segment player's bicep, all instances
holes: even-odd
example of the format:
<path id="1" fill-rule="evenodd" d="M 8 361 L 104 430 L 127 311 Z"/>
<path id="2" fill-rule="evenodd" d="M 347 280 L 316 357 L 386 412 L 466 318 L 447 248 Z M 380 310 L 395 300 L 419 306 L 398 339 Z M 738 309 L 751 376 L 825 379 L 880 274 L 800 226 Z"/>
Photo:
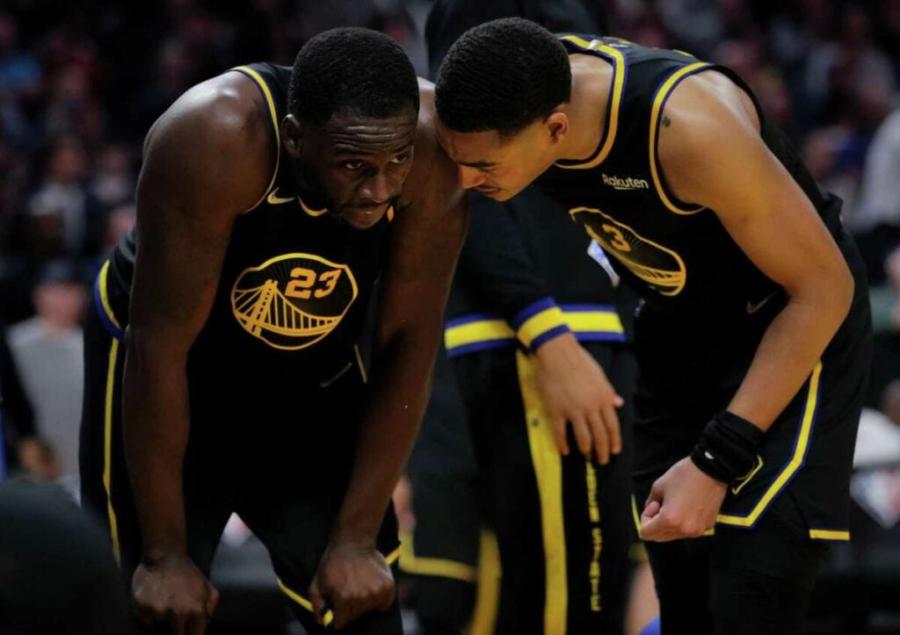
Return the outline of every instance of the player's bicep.
<path id="1" fill-rule="evenodd" d="M 808 287 L 809 283 L 846 270 L 846 266 L 833 239 L 809 199 L 794 179 L 763 142 L 752 120 L 741 109 L 710 97 L 705 108 L 694 108 L 694 113 L 679 117 L 691 106 L 678 104 L 671 111 L 671 131 L 660 137 L 660 149 L 667 177 L 680 197 L 713 210 L 737 244 L 757 267 L 793 295 Z"/>
<path id="2" fill-rule="evenodd" d="M 162 120 L 154 128 L 139 179 L 137 202 L 137 256 L 133 283 L 130 321 L 132 330 L 151 335 L 155 340 L 186 351 L 205 322 L 212 305 L 233 224 L 241 209 L 258 194 L 258 186 L 247 187 L 231 176 L 242 173 L 240 154 L 234 154 L 243 147 L 242 132 L 226 119 L 216 119 L 223 109 L 212 107 Z M 244 166 L 250 182 L 257 181 L 254 166 Z M 201 120 L 204 112 L 212 122 Z"/>

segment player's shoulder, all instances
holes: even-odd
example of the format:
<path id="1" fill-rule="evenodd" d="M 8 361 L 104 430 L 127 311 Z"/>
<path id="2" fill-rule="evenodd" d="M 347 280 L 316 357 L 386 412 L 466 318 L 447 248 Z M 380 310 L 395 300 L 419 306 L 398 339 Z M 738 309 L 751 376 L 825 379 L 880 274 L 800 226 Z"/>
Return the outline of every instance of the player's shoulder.
<path id="1" fill-rule="evenodd" d="M 673 153 L 679 155 L 694 154 L 701 158 L 712 146 L 719 147 L 740 137 L 759 138 L 760 120 L 751 96 L 731 78 L 714 68 L 688 76 L 671 90 L 660 113 L 660 154 L 662 158 Z"/>
<path id="2" fill-rule="evenodd" d="M 267 107 L 260 92 L 251 79 L 240 73 L 229 71 L 194 85 L 182 94 L 155 122 L 147 136 L 145 151 L 150 150 L 159 138 L 174 138 L 179 140 L 179 146 L 189 150 L 215 152 L 249 152 L 256 148 L 263 150 L 268 144 L 270 137 L 267 125 Z"/>
<path id="3" fill-rule="evenodd" d="M 416 151 L 417 157 L 421 154 L 423 159 L 434 160 L 436 152 L 441 149 L 437 142 L 435 97 L 434 96 L 434 84 L 428 80 L 420 77 L 418 78 L 420 102 L 416 140 Z"/>
<path id="4" fill-rule="evenodd" d="M 267 107 L 260 92 L 251 79 L 237 72 L 227 72 L 191 87 L 180 96 L 157 120 L 148 132 L 144 147 L 144 165 L 141 177 L 152 175 L 162 178 L 162 182 L 176 184 L 175 188 L 165 188 L 169 195 L 192 200 L 202 192 L 203 199 L 213 204 L 224 198 L 228 206 L 243 211 L 255 202 L 265 188 L 274 168 L 274 136 L 269 128 Z"/>
<path id="5" fill-rule="evenodd" d="M 462 194 L 457 178 L 457 168 L 439 144 L 436 126 L 437 119 L 434 96 L 434 85 L 430 81 L 419 78 L 420 103 L 413 165 L 404 187 L 403 199 L 405 204 L 411 204 L 437 198 L 445 201 L 451 206 L 457 202 Z"/>

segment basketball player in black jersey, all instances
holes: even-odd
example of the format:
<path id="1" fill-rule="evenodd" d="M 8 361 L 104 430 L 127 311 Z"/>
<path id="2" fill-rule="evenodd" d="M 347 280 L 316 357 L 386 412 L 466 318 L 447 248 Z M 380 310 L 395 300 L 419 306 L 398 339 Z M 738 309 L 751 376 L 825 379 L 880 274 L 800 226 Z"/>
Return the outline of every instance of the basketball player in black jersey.
<path id="1" fill-rule="evenodd" d="M 732 72 L 680 52 L 644 48 L 616 38 L 553 34 L 527 21 L 507 18 L 474 28 L 458 39 L 443 62 L 435 88 L 441 143 L 458 166 L 461 183 L 502 202 L 532 182 L 561 203 L 611 257 L 614 267 L 644 298 L 634 326 L 639 369 L 636 405 L 634 487 L 642 506 L 639 529 L 647 542 L 660 598 L 664 633 L 800 633 L 813 582 L 831 540 L 848 540 L 849 471 L 871 346 L 867 296 L 860 257 L 839 220 L 840 200 L 820 191 L 785 138 L 766 118 L 746 85 Z"/>
<path id="2" fill-rule="evenodd" d="M 402 633 L 390 566 L 397 557 L 396 523 L 388 500 L 404 465 L 424 408 L 448 287 L 467 221 L 454 167 L 438 146 L 432 121 L 432 86 L 418 81 L 403 51 L 386 36 L 363 29 L 338 29 L 315 37 L 300 51 L 292 69 L 263 63 L 239 67 L 189 89 L 158 119 L 147 136 L 139 185 L 137 232 L 123 240 L 99 275 L 95 296 L 97 309 L 87 327 L 87 380 L 82 438 L 83 503 L 107 522 L 115 554 L 130 577 L 137 612 L 144 622 L 167 622 L 174 633 L 202 633 L 218 598 L 207 578 L 214 550 L 228 516 L 236 511 L 270 550 L 280 587 L 309 633 L 336 626 L 353 633 Z"/>

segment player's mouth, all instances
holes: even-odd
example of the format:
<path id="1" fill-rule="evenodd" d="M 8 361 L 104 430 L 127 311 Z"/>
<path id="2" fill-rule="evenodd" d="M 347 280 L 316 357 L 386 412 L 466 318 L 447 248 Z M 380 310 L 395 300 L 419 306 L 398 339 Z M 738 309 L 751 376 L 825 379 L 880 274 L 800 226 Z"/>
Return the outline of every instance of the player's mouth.
<path id="1" fill-rule="evenodd" d="M 480 186 L 475 189 L 476 191 L 488 197 L 492 197 L 497 195 L 501 190 L 500 188 L 487 186 Z"/>
<path id="2" fill-rule="evenodd" d="M 390 204 L 390 201 L 384 203 L 372 205 L 367 204 L 359 205 L 353 205 L 345 207 L 340 215 L 347 223 L 359 229 L 366 229 L 377 223 L 382 217 Z"/>

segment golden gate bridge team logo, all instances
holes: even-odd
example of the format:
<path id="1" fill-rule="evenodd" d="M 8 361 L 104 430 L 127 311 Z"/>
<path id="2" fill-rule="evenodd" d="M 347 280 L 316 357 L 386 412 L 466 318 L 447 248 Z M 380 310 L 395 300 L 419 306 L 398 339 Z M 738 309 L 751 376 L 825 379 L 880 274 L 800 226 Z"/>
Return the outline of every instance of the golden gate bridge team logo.
<path id="1" fill-rule="evenodd" d="M 676 296 L 683 290 L 687 279 L 687 271 L 683 260 L 680 255 L 673 250 L 640 235 L 635 230 L 598 209 L 587 207 L 577 207 L 569 210 L 570 216 L 584 227 L 589 235 L 600 245 L 607 254 L 615 258 L 650 287 L 665 296 Z"/>
<path id="2" fill-rule="evenodd" d="M 303 253 L 291 253 L 271 258 L 259 266 L 245 269 L 237 278 L 231 292 L 231 303 L 234 317 L 247 332 L 277 349 L 294 350 L 305 348 L 318 342 L 336 328 L 357 297 L 358 287 L 352 272 L 347 265 L 335 263 L 316 255 Z"/>

